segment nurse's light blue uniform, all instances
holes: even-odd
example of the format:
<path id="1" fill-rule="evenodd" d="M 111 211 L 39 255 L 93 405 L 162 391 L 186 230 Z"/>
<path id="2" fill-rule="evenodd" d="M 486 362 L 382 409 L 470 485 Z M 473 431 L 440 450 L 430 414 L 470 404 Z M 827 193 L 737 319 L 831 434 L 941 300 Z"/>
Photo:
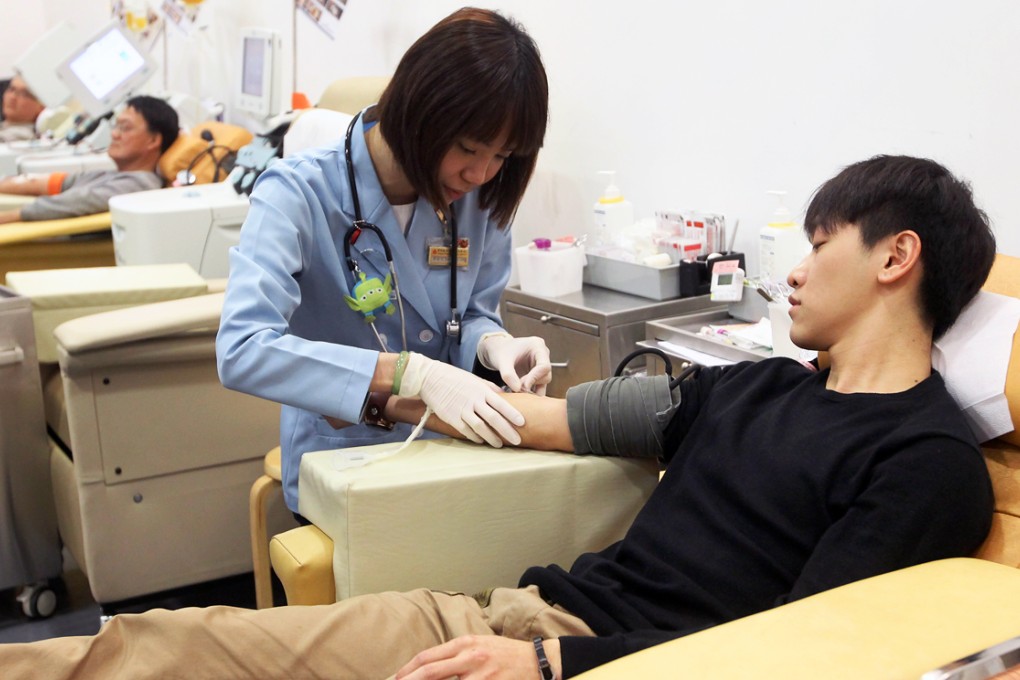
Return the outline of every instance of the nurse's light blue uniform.
<path id="1" fill-rule="evenodd" d="M 344 237 L 355 218 L 341 140 L 337 144 L 308 151 L 274 163 L 257 181 L 238 245 L 230 251 L 230 274 L 217 342 L 218 370 L 224 386 L 283 404 L 281 415 L 282 473 L 286 504 L 297 513 L 299 462 L 304 452 L 405 440 L 412 427 L 399 425 L 391 432 L 360 424 L 336 430 L 322 416 L 330 416 L 358 424 L 381 348 L 369 324 L 344 301 L 355 282 L 344 260 Z M 360 119 L 351 138 L 358 193 L 364 218 L 380 227 L 390 246 L 403 300 L 408 349 L 471 371 L 480 335 L 502 329 L 497 306 L 510 274 L 511 242 L 509 229 L 500 230 L 478 206 L 476 190 L 455 203 L 459 235 L 470 239 L 469 268 L 457 271 L 458 307 L 462 316 L 461 345 L 446 337 L 445 325 L 450 316 L 449 267 L 428 267 L 426 241 L 444 235 L 443 226 L 428 203 L 419 198 L 405 238 L 383 193 L 369 156 Z M 382 246 L 374 233 L 364 230 L 352 251 L 364 273 L 384 280 L 388 271 Z M 402 350 L 400 313 L 379 315 L 375 324 L 392 351 Z"/>

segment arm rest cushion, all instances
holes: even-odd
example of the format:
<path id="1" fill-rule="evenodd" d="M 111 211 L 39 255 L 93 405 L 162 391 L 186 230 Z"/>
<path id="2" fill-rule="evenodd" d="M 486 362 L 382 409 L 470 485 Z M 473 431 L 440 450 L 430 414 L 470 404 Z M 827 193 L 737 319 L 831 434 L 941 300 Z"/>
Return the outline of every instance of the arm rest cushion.
<path id="1" fill-rule="evenodd" d="M 69 218 L 50 220 L 13 222 L 0 226 L 0 245 L 4 245 L 55 237 L 89 233 L 111 229 L 111 216 L 109 211 L 95 214 Z"/>
<path id="2" fill-rule="evenodd" d="M 286 592 L 288 605 L 305 605 L 330 604 L 337 601 L 332 567 L 333 543 L 324 533 L 314 526 L 310 525 L 296 528 L 276 535 L 270 542 L 270 561 Z"/>
<path id="3" fill-rule="evenodd" d="M 933 562 L 867 579 L 659 645 L 615 661 L 578 676 L 586 680 L 607 680 L 611 678 L 684 677 L 726 680 L 751 677 L 799 679 L 916 678 L 933 669 L 1018 635 L 1016 612 L 1020 610 L 1020 570 L 968 557 Z"/>

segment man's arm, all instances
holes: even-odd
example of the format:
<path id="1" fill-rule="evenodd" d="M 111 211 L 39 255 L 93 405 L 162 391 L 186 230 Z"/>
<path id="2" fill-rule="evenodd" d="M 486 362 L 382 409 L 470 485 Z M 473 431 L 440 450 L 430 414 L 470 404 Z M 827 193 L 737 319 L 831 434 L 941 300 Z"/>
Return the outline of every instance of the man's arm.
<path id="1" fill-rule="evenodd" d="M 525 425 L 517 429 L 522 439 L 520 447 L 542 450 L 552 450 L 570 452 L 574 450 L 567 423 L 566 400 L 525 393 L 505 393 L 504 398 L 525 417 Z M 384 409 L 384 415 L 389 421 L 417 424 L 426 410 L 423 401 L 392 396 L 388 400 Z M 433 414 L 426 423 L 426 429 L 452 437 L 463 438 L 457 431 Z"/>
<path id="2" fill-rule="evenodd" d="M 668 457 L 664 447 L 665 431 L 681 403 L 679 390 L 670 389 L 668 376 L 656 376 L 652 378 L 615 378 L 589 382 L 571 388 L 565 400 L 524 393 L 508 393 L 503 396 L 525 417 L 525 425 L 517 430 L 523 438 L 519 446 L 543 450 L 553 450 L 586 454 L 661 458 Z M 423 402 L 389 396 L 383 411 L 384 418 L 389 421 L 418 424 L 425 410 Z M 431 416 L 426 426 L 429 430 L 453 437 L 459 436 L 455 430 L 435 416 Z M 328 417 L 326 422 L 338 429 L 353 424 Z"/>
<path id="3" fill-rule="evenodd" d="M 0 193 L 20 195 L 40 196 L 48 194 L 48 189 L 49 175 L 41 174 L 34 174 L 30 175 L 20 175 L 0 177 Z"/>
<path id="4" fill-rule="evenodd" d="M 20 209 L 12 209 L 14 210 L 0 211 L 0 224 L 4 224 L 21 221 L 21 213 Z"/>

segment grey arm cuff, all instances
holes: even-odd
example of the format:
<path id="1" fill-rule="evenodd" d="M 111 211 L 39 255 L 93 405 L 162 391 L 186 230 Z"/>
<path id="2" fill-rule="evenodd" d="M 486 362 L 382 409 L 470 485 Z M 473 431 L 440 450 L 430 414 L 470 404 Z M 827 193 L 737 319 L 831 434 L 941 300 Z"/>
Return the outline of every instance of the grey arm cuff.
<path id="1" fill-rule="evenodd" d="M 584 383 L 569 389 L 566 396 L 568 425 L 575 453 L 632 457 L 662 457 L 664 431 L 680 403 L 679 389 L 671 394 L 668 375 L 650 377 L 622 377 Z"/>

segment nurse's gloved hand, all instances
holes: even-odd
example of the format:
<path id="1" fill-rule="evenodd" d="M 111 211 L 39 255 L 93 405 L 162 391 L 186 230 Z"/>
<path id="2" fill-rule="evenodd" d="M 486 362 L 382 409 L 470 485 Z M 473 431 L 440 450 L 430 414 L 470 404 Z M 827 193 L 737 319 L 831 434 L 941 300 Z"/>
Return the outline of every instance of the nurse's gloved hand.
<path id="1" fill-rule="evenodd" d="M 504 441 L 513 445 L 520 445 L 521 439 L 514 427 L 524 425 L 524 416 L 503 398 L 501 390 L 494 384 L 468 372 L 417 353 L 410 353 L 405 368 L 399 378 L 398 395 L 402 397 L 419 397 L 442 420 L 450 425 L 467 438 L 477 443 L 486 442 L 496 448 L 502 447 Z"/>
<path id="2" fill-rule="evenodd" d="M 549 350 L 544 340 L 536 336 L 516 338 L 504 332 L 483 335 L 478 345 L 478 358 L 482 365 L 489 369 L 499 371 L 504 382 L 512 392 L 531 392 L 544 396 L 548 385 L 552 378 L 552 370 Z"/>

